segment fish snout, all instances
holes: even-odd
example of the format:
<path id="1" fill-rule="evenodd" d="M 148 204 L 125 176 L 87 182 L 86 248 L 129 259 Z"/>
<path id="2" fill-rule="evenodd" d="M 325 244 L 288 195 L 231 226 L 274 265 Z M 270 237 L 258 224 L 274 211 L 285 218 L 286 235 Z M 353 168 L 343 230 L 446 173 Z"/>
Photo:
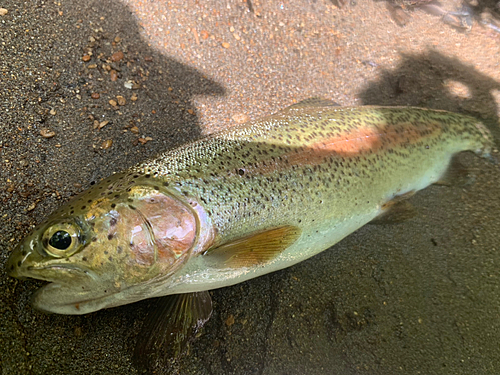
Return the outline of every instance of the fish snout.
<path id="1" fill-rule="evenodd" d="M 29 252 L 25 248 L 25 244 L 19 244 L 14 250 L 8 259 L 6 266 L 6 270 L 9 276 L 17 278 L 26 278 L 23 276 L 23 272 L 26 268 L 25 261 L 29 255 Z"/>

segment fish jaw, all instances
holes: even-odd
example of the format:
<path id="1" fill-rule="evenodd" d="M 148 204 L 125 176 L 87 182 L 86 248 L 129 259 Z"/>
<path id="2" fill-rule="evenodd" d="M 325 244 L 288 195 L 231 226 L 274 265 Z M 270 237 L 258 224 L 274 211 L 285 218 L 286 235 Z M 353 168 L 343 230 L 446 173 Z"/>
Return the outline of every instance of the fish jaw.
<path id="1" fill-rule="evenodd" d="M 102 297 L 95 291 L 102 288 L 99 275 L 92 270 L 79 264 L 68 262 L 62 263 L 59 259 L 51 260 L 38 250 L 39 238 L 36 231 L 14 249 L 6 265 L 9 276 L 20 279 L 35 278 L 49 283 L 38 290 L 32 298 L 33 305 L 36 309 L 50 313 L 71 314 L 84 314 L 98 310 L 109 303 L 104 297 L 109 297 L 117 293 L 116 288 L 104 289 L 106 293 Z"/>
<path id="2" fill-rule="evenodd" d="M 20 279 L 32 278 L 48 282 L 48 284 L 41 287 L 32 297 L 32 304 L 34 308 L 49 313 L 76 315 L 85 314 L 107 308 L 135 302 L 151 296 L 160 284 L 164 288 L 170 283 L 168 270 L 160 263 L 153 265 L 146 271 L 146 275 L 136 276 L 129 276 L 134 272 L 128 272 L 118 266 L 116 270 L 108 269 L 104 272 L 99 272 L 81 264 L 76 260 L 71 261 L 58 259 L 48 260 L 36 250 L 37 242 L 36 236 L 32 234 L 27 240 L 16 247 L 7 263 L 8 272 L 10 276 Z"/>
<path id="3" fill-rule="evenodd" d="M 89 279 L 97 280 L 97 275 L 91 270 L 71 262 L 62 263 L 50 261 L 45 253 L 39 250 L 39 234 L 35 231 L 16 247 L 9 258 L 6 266 L 9 276 L 20 279 L 33 278 L 44 281 L 53 282 L 59 279 L 61 274 L 64 274 L 64 278 L 69 282 L 76 282 L 85 281 Z"/>
<path id="4" fill-rule="evenodd" d="M 125 304 L 136 302 L 143 299 L 142 293 L 135 288 L 127 288 L 121 290 L 115 286 L 107 287 L 101 283 L 93 282 L 89 283 L 81 283 L 78 285 L 64 285 L 57 283 L 50 283 L 40 288 L 32 297 L 32 303 L 33 307 L 44 312 L 69 315 L 81 315 L 91 313 L 106 308 L 118 306 Z"/>
<path id="5" fill-rule="evenodd" d="M 32 265 L 24 269 L 19 267 L 9 274 L 17 278 L 33 278 L 49 282 L 34 293 L 32 297 L 32 304 L 34 308 L 49 313 L 76 315 L 91 313 L 99 310 L 136 302 L 148 296 L 154 297 L 154 292 L 160 285 L 163 289 L 171 282 L 169 273 L 165 271 L 161 265 L 155 265 L 148 270 L 148 274 L 153 275 L 147 281 L 137 280 L 129 280 L 123 281 L 119 273 L 113 274 L 109 273 L 101 274 L 77 264 L 42 263 L 36 264 L 32 262 Z"/>
<path id="6" fill-rule="evenodd" d="M 32 278 L 48 282 L 50 283 L 40 288 L 32 298 L 33 305 L 36 309 L 51 313 L 74 314 L 82 314 L 98 310 L 89 304 L 83 305 L 83 309 L 79 309 L 79 301 L 92 300 L 89 291 L 96 288 L 89 287 L 97 283 L 99 279 L 98 275 L 91 270 L 72 263 L 64 264 L 47 261 L 46 257 L 37 251 L 38 237 L 34 232 L 22 243 L 15 248 L 6 265 L 9 276 L 21 279 Z M 62 284 L 61 280 L 66 280 Z"/>
<path id="7" fill-rule="evenodd" d="M 32 300 L 33 307 L 44 312 L 71 315 L 77 315 L 90 313 L 101 309 L 109 305 L 108 298 L 113 298 L 114 294 L 104 297 L 95 297 L 95 291 L 89 291 L 81 290 L 56 283 L 50 283 L 42 287 L 33 295 Z"/>

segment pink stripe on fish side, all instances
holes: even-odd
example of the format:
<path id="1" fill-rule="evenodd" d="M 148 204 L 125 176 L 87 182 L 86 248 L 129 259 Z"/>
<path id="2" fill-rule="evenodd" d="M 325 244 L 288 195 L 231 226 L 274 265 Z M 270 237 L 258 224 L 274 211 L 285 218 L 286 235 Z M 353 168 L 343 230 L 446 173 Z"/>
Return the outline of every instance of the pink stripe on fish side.
<path id="1" fill-rule="evenodd" d="M 327 159 L 333 156 L 343 157 L 352 157 L 380 152 L 395 148 L 404 148 L 413 146 L 432 138 L 436 139 L 443 132 L 438 123 L 429 122 L 424 124 L 399 123 L 395 125 L 381 126 L 359 127 L 330 136 L 325 136 L 323 140 L 313 142 L 306 146 L 298 147 L 291 146 L 279 157 L 273 157 L 245 167 L 245 172 L 265 174 L 284 171 L 293 166 L 311 166 L 323 163 Z"/>

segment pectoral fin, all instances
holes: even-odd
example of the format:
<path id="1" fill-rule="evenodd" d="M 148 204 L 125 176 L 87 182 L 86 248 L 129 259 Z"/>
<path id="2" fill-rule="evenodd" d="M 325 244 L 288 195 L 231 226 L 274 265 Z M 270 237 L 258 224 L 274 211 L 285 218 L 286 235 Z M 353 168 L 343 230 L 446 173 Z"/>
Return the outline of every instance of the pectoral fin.
<path id="1" fill-rule="evenodd" d="M 158 299 L 156 307 L 150 312 L 138 337 L 133 357 L 135 363 L 140 367 L 153 371 L 156 366 L 164 367 L 170 365 L 187 350 L 189 342 L 193 340 L 198 332 L 209 319 L 212 312 L 212 302 L 209 292 L 203 292 L 189 293 L 169 296 Z"/>
<path id="2" fill-rule="evenodd" d="M 230 267 L 234 268 L 249 267 L 263 264 L 269 262 L 280 254 L 297 240 L 301 232 L 299 228 L 292 226 L 282 226 L 254 234 L 235 240 L 212 249 L 208 250 L 205 256 L 211 261 L 225 268 Z"/>

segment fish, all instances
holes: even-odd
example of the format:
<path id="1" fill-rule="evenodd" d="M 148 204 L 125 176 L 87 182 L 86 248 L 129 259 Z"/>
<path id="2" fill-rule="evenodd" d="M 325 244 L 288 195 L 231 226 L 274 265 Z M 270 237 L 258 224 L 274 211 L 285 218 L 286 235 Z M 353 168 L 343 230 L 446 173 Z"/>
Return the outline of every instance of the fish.
<path id="1" fill-rule="evenodd" d="M 85 314 L 150 298 L 167 296 L 166 302 L 146 324 L 147 333 L 138 345 L 138 355 L 157 346 L 172 346 L 180 350 L 210 317 L 213 308 L 209 290 L 232 285 L 291 266 L 327 249 L 366 224 L 383 218 L 417 192 L 443 179 L 455 154 L 468 150 L 488 159 L 492 154 L 494 139 L 488 129 L 476 118 L 445 111 L 407 107 L 340 107 L 325 98 L 311 98 L 288 107 L 272 115 L 221 131 L 168 151 L 129 169 L 104 179 L 59 208 L 14 249 L 6 265 L 9 275 L 18 278 L 33 278 L 49 282 L 33 295 L 33 306 L 43 311 L 61 314 Z"/>

